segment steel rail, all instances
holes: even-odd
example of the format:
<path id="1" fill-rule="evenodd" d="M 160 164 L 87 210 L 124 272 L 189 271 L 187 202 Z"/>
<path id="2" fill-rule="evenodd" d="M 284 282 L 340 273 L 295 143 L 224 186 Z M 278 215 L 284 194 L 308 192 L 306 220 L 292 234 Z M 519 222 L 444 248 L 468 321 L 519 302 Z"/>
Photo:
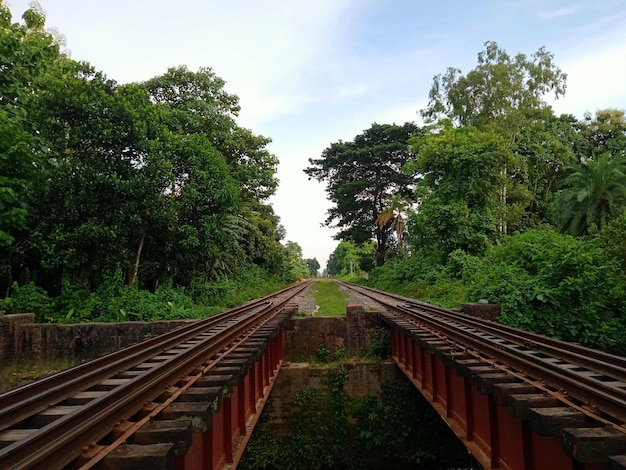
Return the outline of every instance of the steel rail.
<path id="1" fill-rule="evenodd" d="M 609 374 L 622 375 L 626 381 L 626 358 L 585 347 L 576 343 L 567 342 L 536 333 L 470 316 L 412 299 L 371 288 L 367 288 L 342 281 L 335 281 L 340 284 L 357 291 L 375 300 L 375 297 L 371 297 L 371 293 L 375 293 L 399 300 L 414 308 L 419 308 L 426 312 L 437 314 L 483 331 L 492 333 L 496 332 L 500 336 L 508 334 L 511 340 L 530 350 L 552 354 L 557 349 L 562 355 L 563 359 L 570 356 L 581 364 L 586 363 L 598 370 L 605 370 Z"/>
<path id="2" fill-rule="evenodd" d="M 116 422 L 129 417 L 141 410 L 145 403 L 153 400 L 163 393 L 166 387 L 194 369 L 203 359 L 213 356 L 255 324 L 264 323 L 270 318 L 279 314 L 283 306 L 292 298 L 306 288 L 310 283 L 297 285 L 236 309 L 236 315 L 224 316 L 220 325 L 225 327 L 206 336 L 207 326 L 193 330 L 199 335 L 206 335 L 190 349 L 176 354 L 106 393 L 71 412 L 32 432 L 28 436 L 0 449 L 0 468 L 47 468 L 51 465 L 61 467 L 67 465 L 79 456 L 83 448 L 107 435 Z M 164 353 L 164 348 L 155 348 L 152 343 L 148 349 L 159 354 Z M 266 299 L 278 296 L 280 299 L 276 305 L 270 304 Z M 88 388 L 71 386 L 70 391 L 75 392 Z M 224 318 L 233 324 L 224 326 Z M 169 337 L 166 343 L 171 346 L 172 341 Z M 54 403 L 46 403 L 45 409 Z M 93 380 L 89 377 L 88 384 Z"/>
<path id="3" fill-rule="evenodd" d="M 153 356 L 160 350 L 173 346 L 195 336 L 206 329 L 239 315 L 248 309 L 264 304 L 274 297 L 287 294 L 300 286 L 291 286 L 268 296 L 254 300 L 243 305 L 175 329 L 158 336 L 117 351 L 4 393 L 0 395 L 0 431 L 8 428 L 25 417 L 32 415 L 62 400 L 71 392 L 76 392 L 94 385 L 118 370 L 124 370 Z"/>
<path id="4" fill-rule="evenodd" d="M 440 333 L 439 337 L 458 346 L 474 349 L 503 362 L 508 367 L 515 368 L 556 387 L 567 391 L 568 395 L 579 400 L 585 405 L 590 405 L 611 417 L 619 420 L 618 425 L 622 426 L 626 421 L 626 370 L 618 364 L 624 363 L 624 358 L 604 353 L 528 332 L 459 314 L 427 304 L 380 291 L 366 288 L 342 282 L 341 284 L 371 298 L 391 310 L 402 314 L 403 319 L 408 320 L 418 329 L 422 323 L 431 331 Z M 530 349 L 525 345 L 530 339 L 535 347 Z M 392 299 L 392 302 L 384 300 L 382 296 Z M 400 298 L 404 305 L 396 303 Z"/>
<path id="5" fill-rule="evenodd" d="M 231 319 L 242 315 L 244 311 L 238 310 L 207 322 L 195 323 L 182 329 L 177 329 L 165 334 L 164 338 L 158 337 L 123 349 L 111 354 L 54 375 L 48 378 L 8 392 L 0 397 L 0 431 L 4 430 L 32 415 L 64 400 L 70 394 L 86 389 L 99 383 L 103 380 L 120 371 L 126 370 L 151 358 L 165 350 L 180 344 L 202 333 Z M 255 305 L 249 308 L 261 308 L 268 301 Z"/>

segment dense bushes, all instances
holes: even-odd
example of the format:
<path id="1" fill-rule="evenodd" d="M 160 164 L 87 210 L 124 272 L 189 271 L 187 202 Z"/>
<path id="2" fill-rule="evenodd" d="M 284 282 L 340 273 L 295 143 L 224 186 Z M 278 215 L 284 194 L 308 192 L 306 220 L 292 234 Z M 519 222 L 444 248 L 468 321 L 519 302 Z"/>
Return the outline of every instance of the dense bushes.
<path id="1" fill-rule="evenodd" d="M 154 293 L 111 281 L 102 284 L 93 292 L 81 285 L 64 285 L 61 294 L 53 299 L 42 289 L 31 283 L 21 286 L 15 282 L 9 297 L 0 300 L 0 310 L 8 314 L 15 313 L 34 312 L 38 322 L 119 321 L 145 321 L 202 318 L 255 298 L 261 297 L 285 287 L 285 282 L 267 275 L 260 267 L 252 265 L 240 268 L 231 276 L 214 283 L 193 284 L 189 289 L 160 286 Z"/>
<path id="2" fill-rule="evenodd" d="M 626 324 L 626 279 L 623 267 L 615 253 L 616 242 L 612 241 L 613 251 L 607 250 L 605 245 L 616 238 L 578 238 L 550 231 L 534 230 L 507 237 L 489 249 L 484 257 L 470 256 L 459 250 L 452 252 L 445 265 L 416 253 L 409 258 L 393 260 L 371 273 L 369 284 L 375 287 L 396 292 L 446 307 L 457 307 L 463 302 L 485 299 L 502 305 L 501 322 L 569 341 L 577 341 L 587 346 L 619 354 L 626 354 L 626 337 L 624 333 Z"/>
<path id="3" fill-rule="evenodd" d="M 382 383 L 380 397 L 370 396 L 350 400 L 342 389 L 348 374 L 341 369 L 331 376 L 327 389 L 308 388 L 297 394 L 293 399 L 299 410 L 290 415 L 291 433 L 287 438 L 278 436 L 272 420 L 264 412 L 248 444 L 240 465 L 241 469 L 329 469 L 334 468 L 353 469 L 400 468 L 421 468 L 438 469 L 466 466 L 468 457 L 465 449 L 413 385 L 407 382 Z"/>
<path id="4" fill-rule="evenodd" d="M 599 241 L 578 238 L 545 231 L 533 231 L 504 239 L 503 244 L 493 247 L 477 266 L 476 270 L 469 280 L 471 285 L 466 294 L 466 300 L 475 300 L 483 298 L 502 305 L 502 323 L 531 330 L 568 341 L 578 341 L 588 346 L 618 353 L 626 354 L 626 338 L 624 334 L 624 311 L 626 287 L 623 274 L 618 263 L 608 255 Z"/>

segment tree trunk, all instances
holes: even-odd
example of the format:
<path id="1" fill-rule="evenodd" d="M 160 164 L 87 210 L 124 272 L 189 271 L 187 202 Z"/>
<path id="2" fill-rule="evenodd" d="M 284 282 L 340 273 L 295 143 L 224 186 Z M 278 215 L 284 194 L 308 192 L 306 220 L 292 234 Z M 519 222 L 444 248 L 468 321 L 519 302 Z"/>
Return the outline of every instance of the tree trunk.
<path id="1" fill-rule="evenodd" d="M 144 231 L 142 235 L 136 255 L 134 263 L 132 266 L 132 272 L 129 268 L 129 274 L 127 280 L 127 285 L 134 286 L 136 281 L 140 259 L 144 244 L 146 235 L 146 231 Z"/>
<path id="2" fill-rule="evenodd" d="M 383 231 L 377 231 L 376 235 L 377 241 L 377 248 L 376 252 L 377 258 L 377 266 L 383 266 L 385 261 L 386 247 L 386 233 Z"/>

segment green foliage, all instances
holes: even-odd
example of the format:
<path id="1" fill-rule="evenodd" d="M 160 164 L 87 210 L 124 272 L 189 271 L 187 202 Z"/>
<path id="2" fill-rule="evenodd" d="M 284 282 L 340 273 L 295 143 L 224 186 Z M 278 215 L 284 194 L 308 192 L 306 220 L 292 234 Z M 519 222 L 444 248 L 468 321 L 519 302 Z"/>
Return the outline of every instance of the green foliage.
<path id="1" fill-rule="evenodd" d="M 390 332 L 388 328 L 380 327 L 376 327 L 373 331 L 372 346 L 371 344 L 370 353 L 372 357 L 383 359 L 387 359 L 391 354 L 391 337 Z"/>
<path id="2" fill-rule="evenodd" d="M 373 124 L 371 128 L 356 136 L 352 142 L 335 142 L 322 152 L 321 159 L 309 159 L 310 166 L 304 170 L 309 177 L 320 181 L 326 181 L 328 198 L 334 205 L 329 210 L 325 225 L 341 229 L 335 239 L 361 244 L 375 239 L 377 244 L 376 257 L 378 266 L 384 264 L 386 253 L 390 246 L 391 225 L 379 225 L 378 221 L 379 215 L 388 210 L 392 196 L 396 194 L 406 197 L 411 197 L 410 187 L 415 183 L 415 177 L 403 172 L 402 168 L 411 155 L 407 145 L 408 138 L 420 131 L 414 123 L 406 123 L 402 126 Z"/>
<path id="3" fill-rule="evenodd" d="M 281 468 L 281 462 L 283 458 L 284 448 L 281 440 L 277 435 L 274 424 L 267 413 L 263 411 L 254 429 L 253 438 L 248 441 L 243 456 L 239 463 L 239 468 L 249 470 L 263 470 Z"/>
<path id="4" fill-rule="evenodd" d="M 56 71 L 56 65 L 59 58 L 59 48 L 52 36 L 44 31 L 45 15 L 35 7 L 30 8 L 24 13 L 25 24 L 13 22 L 11 12 L 4 2 L 0 2 L 0 207 L 0 249 L 7 249 L 10 254 L 16 251 L 13 244 L 18 243 L 18 232 L 25 229 L 29 208 L 22 196 L 29 182 L 41 167 L 43 162 L 39 154 L 44 144 L 37 133 L 37 124 L 30 119 L 33 98 L 46 86 L 47 77 Z M 3 260 L 0 264 L 4 269 L 7 261 Z M 0 252 L 0 259 L 5 258 L 5 252 Z M 5 288 L 13 283 L 10 279 Z"/>
<path id="5" fill-rule="evenodd" d="M 291 241 L 287 241 L 284 247 L 285 258 L 284 269 L 282 275 L 283 279 L 288 282 L 292 282 L 299 279 L 307 278 L 310 276 L 310 272 L 302 256 L 302 249 L 298 243 Z"/>
<path id="6" fill-rule="evenodd" d="M 430 92 L 428 105 L 421 113 L 423 117 L 438 119 L 445 117 L 452 119 L 462 126 L 474 126 L 481 127 L 490 126 L 499 121 L 500 126 L 512 130 L 516 128 L 515 121 L 527 110 L 537 109 L 547 106 L 542 97 L 552 92 L 557 98 L 565 93 L 566 75 L 553 63 L 554 55 L 542 47 L 529 57 L 521 53 L 511 57 L 493 41 L 489 41 L 485 43 L 485 50 L 478 53 L 478 66 L 463 76 L 460 69 L 452 67 L 448 68 L 445 74 L 435 75 Z"/>
<path id="7" fill-rule="evenodd" d="M 240 463 L 242 469 L 272 468 L 281 469 L 339 468 L 358 469 L 392 468 L 409 464 L 435 469 L 466 466 L 468 453 L 410 382 L 382 384 L 380 399 L 372 395 L 350 401 L 343 390 L 349 373 L 344 369 L 340 368 L 329 375 L 329 386 L 325 389 L 306 389 L 294 396 L 294 403 L 299 409 L 290 416 L 291 434 L 285 438 L 278 438 L 267 414 L 263 414 Z"/>
<path id="8" fill-rule="evenodd" d="M 333 353 L 333 360 L 337 362 L 338 362 L 342 361 L 345 357 L 345 349 L 346 348 L 340 347 Z"/>
<path id="9" fill-rule="evenodd" d="M 148 319 L 199 316 L 207 312 L 191 305 L 204 301 L 213 306 L 230 306 L 310 274 L 297 244 L 280 245 L 285 232 L 267 200 L 276 190 L 277 158 L 266 149 L 270 139 L 238 126 L 235 120 L 240 109 L 237 96 L 224 91 L 225 82 L 206 66 L 195 72 L 182 65 L 141 84 L 120 85 L 86 62 L 76 62 L 61 53 L 52 36 L 45 32 L 45 16 L 36 7 L 24 13 L 24 24 L 13 23 L 9 9 L 0 2 L 0 54 L 2 65 L 0 86 L 0 287 L 7 295 L 16 279 L 21 287 L 31 282 L 49 294 L 55 310 L 41 315 L 59 321 Z M 249 290 L 243 280 L 246 270 L 252 271 Z M 158 298 L 165 291 L 174 298 Z"/>
<path id="10" fill-rule="evenodd" d="M 623 271 L 626 272 L 626 237 L 623 236 L 626 232 L 626 213 L 623 214 L 610 222 L 606 229 L 599 233 L 598 236 L 605 242 L 608 255 L 614 259 L 620 262 Z"/>
<path id="11" fill-rule="evenodd" d="M 504 146 L 504 141 L 498 134 L 491 132 L 482 132 L 473 127 L 455 128 L 448 121 L 443 123 L 443 128 L 435 128 L 423 136 L 410 140 L 417 157 L 405 166 L 406 171 L 423 175 L 416 189 L 421 198 L 419 211 L 411 216 L 409 242 L 416 249 L 433 250 L 446 256 L 455 249 L 461 249 L 473 254 L 482 254 L 496 237 L 498 230 L 498 221 L 503 210 L 500 198 L 502 188 L 505 184 L 504 169 L 512 157 Z"/>
<path id="12" fill-rule="evenodd" d="M 51 299 L 44 290 L 38 287 L 32 282 L 20 286 L 16 281 L 12 287 L 10 296 L 0 300 L 0 310 L 7 314 L 28 313 L 35 313 L 36 321 L 42 322 L 50 319 L 53 315 L 55 308 L 55 304 L 54 299 Z"/>
<path id="13" fill-rule="evenodd" d="M 587 234 L 593 226 L 599 229 L 605 228 L 610 221 L 623 213 L 626 206 L 626 161 L 622 155 L 612 155 L 609 151 L 603 154 L 570 167 L 570 172 L 561 184 L 563 190 L 557 197 L 555 201 L 555 219 L 562 230 L 573 235 Z"/>
<path id="14" fill-rule="evenodd" d="M 331 357 L 331 353 L 329 349 L 324 345 L 320 344 L 317 349 L 315 356 L 316 361 L 323 363 L 325 363 L 329 362 Z"/>
<path id="15" fill-rule="evenodd" d="M 160 286 L 154 293 L 140 289 L 136 286 L 128 286 L 112 279 L 105 281 L 94 291 L 90 290 L 84 280 L 73 283 L 65 280 L 59 296 L 52 298 L 42 289 L 31 283 L 20 286 L 15 282 L 9 297 L 0 301 L 0 309 L 8 313 L 34 312 L 38 321 L 57 322 L 104 321 L 148 321 L 203 318 L 284 288 L 285 284 L 278 279 L 270 277 L 259 266 L 250 266 L 239 270 L 229 279 L 214 283 L 193 283 L 193 287 L 189 289 Z"/>
<path id="16" fill-rule="evenodd" d="M 502 322 L 514 326 L 570 341 L 578 341 L 588 346 L 622 354 L 626 351 L 626 339 L 623 334 L 625 313 L 623 305 L 626 298 L 626 284 L 618 263 L 610 258 L 597 240 L 578 239 L 552 232 L 533 231 L 506 238 L 501 245 L 493 248 L 477 266 L 466 295 L 468 302 L 483 298 L 502 305 Z"/>
<path id="17" fill-rule="evenodd" d="M 311 258 L 313 259 L 306 259 L 305 262 L 309 271 L 311 277 L 316 277 L 319 275 L 319 271 L 320 265 L 316 258 Z"/>
<path id="18" fill-rule="evenodd" d="M 464 464 L 463 446 L 459 442 L 456 446 L 452 445 L 456 440 L 448 429 L 443 426 L 438 415 L 419 394 L 413 385 L 405 382 L 382 384 L 380 400 L 370 395 L 354 401 L 351 406 L 351 415 L 356 419 L 358 428 L 357 445 L 365 450 L 368 456 L 376 456 L 370 464 L 373 468 L 378 463 L 396 459 L 432 468 L 440 468 L 440 462 L 447 462 L 445 465 Z"/>

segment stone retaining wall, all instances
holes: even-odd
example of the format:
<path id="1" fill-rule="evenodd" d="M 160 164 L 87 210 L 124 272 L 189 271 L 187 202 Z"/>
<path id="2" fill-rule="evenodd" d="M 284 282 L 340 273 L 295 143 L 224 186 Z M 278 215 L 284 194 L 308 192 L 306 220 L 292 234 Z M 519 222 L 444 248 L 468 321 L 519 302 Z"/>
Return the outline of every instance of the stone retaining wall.
<path id="1" fill-rule="evenodd" d="M 371 348 L 374 329 L 378 326 L 382 326 L 377 312 L 366 312 L 361 305 L 349 305 L 345 316 L 321 317 L 293 317 L 287 321 L 284 330 L 284 356 L 286 361 L 305 361 L 315 356 L 319 346 L 323 345 L 333 353 L 340 348 L 344 348 L 347 355 L 356 355 L 367 351 Z"/>
<path id="2" fill-rule="evenodd" d="M 0 368 L 22 360 L 53 361 L 69 359 L 88 360 L 120 349 L 164 333 L 189 322 L 189 320 L 148 322 L 55 324 L 44 324 L 34 323 L 35 314 L 5 315 L 0 314 Z M 361 305 L 350 305 L 347 310 L 347 315 L 339 317 L 293 317 L 287 321 L 284 331 L 285 345 L 285 357 L 286 361 L 305 360 L 314 356 L 321 343 L 333 352 L 343 347 L 348 355 L 355 355 L 370 349 L 373 329 L 380 325 L 377 312 L 366 312 Z"/>
<path id="3" fill-rule="evenodd" d="M 300 411 L 300 407 L 294 403 L 295 395 L 310 387 L 327 392 L 331 386 L 336 373 L 341 366 L 348 374 L 348 379 L 344 386 L 344 390 L 350 398 L 361 398 L 368 395 L 380 396 L 381 384 L 406 380 L 403 374 L 393 361 L 387 361 L 359 359 L 358 361 L 348 361 L 343 364 L 321 365 L 312 366 L 308 363 L 285 363 L 279 373 L 264 410 L 269 416 L 278 435 L 283 436 L 289 435 L 290 429 L 290 417 L 293 412 Z"/>
<path id="4" fill-rule="evenodd" d="M 69 359 L 88 360 L 162 334 L 189 322 L 189 320 L 149 322 L 97 323 L 61 324 L 34 324 L 35 314 L 0 315 L 0 368 L 23 360 L 46 361 L 55 361 Z"/>

